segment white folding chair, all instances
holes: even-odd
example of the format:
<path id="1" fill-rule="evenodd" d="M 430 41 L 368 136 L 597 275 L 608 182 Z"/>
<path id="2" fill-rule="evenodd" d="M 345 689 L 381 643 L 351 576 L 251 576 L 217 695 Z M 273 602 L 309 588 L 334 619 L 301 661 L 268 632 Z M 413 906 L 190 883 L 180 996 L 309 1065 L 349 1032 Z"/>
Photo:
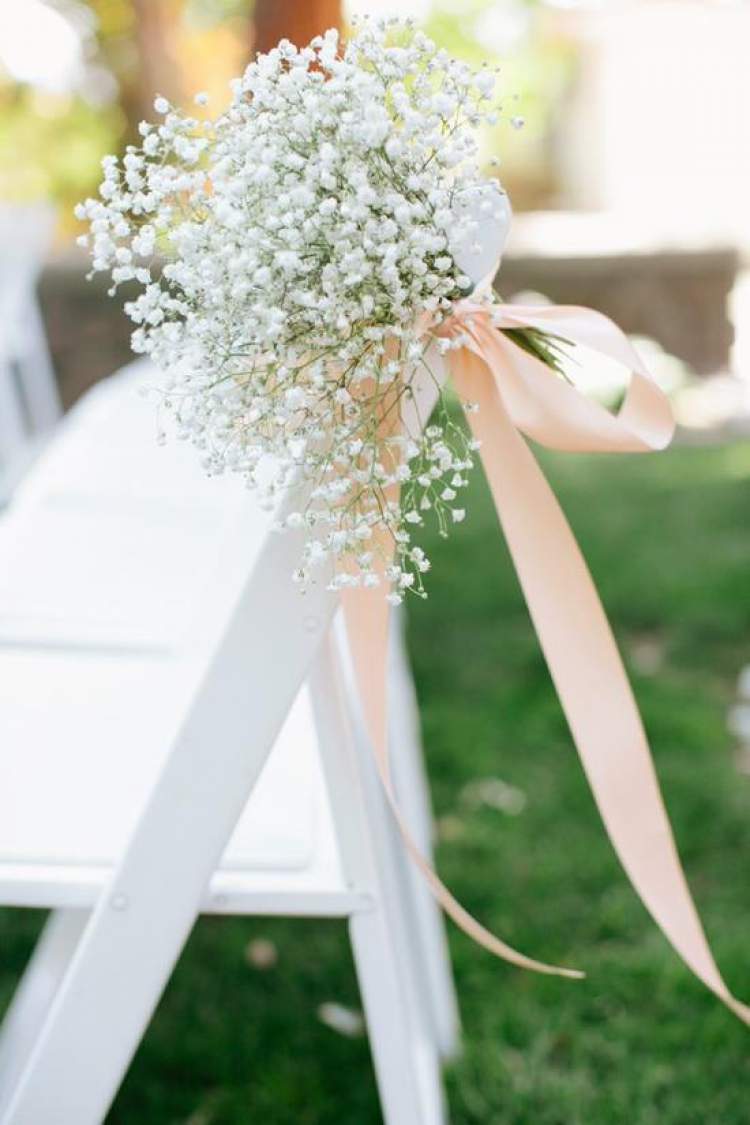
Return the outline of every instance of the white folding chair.
<path id="1" fill-rule="evenodd" d="M 18 478 L 60 416 L 60 401 L 36 294 L 36 283 L 50 242 L 55 214 L 46 206 L 21 206 L 1 205 L 0 210 L 0 378 L 0 506 L 7 501 Z"/>
<path id="2" fill-rule="evenodd" d="M 96 389 L 72 415 L 19 491 L 5 520 L 0 568 L 0 903 L 52 907 L 52 914 L 4 1022 L 0 1040 L 0 1120 L 6 1125 L 84 1125 L 102 1120 L 198 911 L 348 916 L 385 1119 L 392 1125 L 426 1125 L 443 1120 L 438 1059 L 455 1048 L 457 1021 L 441 918 L 404 858 L 372 767 L 335 618 L 336 598 L 321 586 L 301 598 L 288 587 L 299 545 L 293 533 L 277 536 L 238 486 L 203 479 L 189 449 L 156 450 L 150 436 L 152 407 L 134 397 L 131 376 Z M 399 637 L 394 638 L 391 678 L 394 754 L 404 806 L 424 850 L 429 851 L 430 824 L 411 688 Z"/>

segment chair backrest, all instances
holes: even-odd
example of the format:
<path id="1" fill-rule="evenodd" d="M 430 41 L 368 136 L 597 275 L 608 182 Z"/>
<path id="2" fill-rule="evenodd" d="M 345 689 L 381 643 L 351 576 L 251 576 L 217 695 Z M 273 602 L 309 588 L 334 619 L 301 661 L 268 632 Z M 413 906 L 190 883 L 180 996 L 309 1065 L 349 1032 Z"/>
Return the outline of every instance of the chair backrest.
<path id="1" fill-rule="evenodd" d="M 15 482 L 47 431 L 55 424 L 61 413 L 60 401 L 35 292 L 36 284 L 52 234 L 55 213 L 45 205 L 1 205 L 0 210 L 0 505 L 7 500 Z"/>

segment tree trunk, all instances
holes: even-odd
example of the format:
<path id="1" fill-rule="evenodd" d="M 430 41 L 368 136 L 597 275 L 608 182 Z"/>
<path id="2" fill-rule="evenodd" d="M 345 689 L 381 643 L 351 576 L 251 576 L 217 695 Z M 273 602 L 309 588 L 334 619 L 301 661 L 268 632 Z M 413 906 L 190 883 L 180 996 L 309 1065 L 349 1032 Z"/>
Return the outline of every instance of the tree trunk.
<path id="1" fill-rule="evenodd" d="M 341 29 L 342 23 L 341 0 L 256 0 L 254 16 L 254 50 L 264 53 L 275 47 L 281 39 L 286 38 L 299 47 L 305 46 L 314 37 L 333 27 Z"/>
<path id="2" fill-rule="evenodd" d="M 174 22 L 178 11 L 173 3 L 155 3 L 151 0 L 131 0 L 135 17 L 134 32 L 135 62 L 120 75 L 121 89 L 120 101 L 128 121 L 127 140 L 138 142 L 137 125 L 142 120 L 154 120 L 153 102 L 156 94 L 162 95 L 178 105 L 183 95 L 179 66 L 174 54 Z"/>

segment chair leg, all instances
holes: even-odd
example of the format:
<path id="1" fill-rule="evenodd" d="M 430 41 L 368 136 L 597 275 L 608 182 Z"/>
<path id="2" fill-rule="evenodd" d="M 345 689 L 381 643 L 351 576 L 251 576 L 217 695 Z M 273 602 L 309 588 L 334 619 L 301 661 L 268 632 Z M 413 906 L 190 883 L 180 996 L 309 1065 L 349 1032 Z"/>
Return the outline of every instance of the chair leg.
<path id="1" fill-rule="evenodd" d="M 0 450 L 2 454 L 0 469 L 4 474 L 12 471 L 13 461 L 22 455 L 28 438 L 26 423 L 16 389 L 14 370 L 10 357 L 0 354 Z"/>
<path id="2" fill-rule="evenodd" d="M 380 901 L 372 909 L 355 914 L 350 918 L 350 935 L 385 1125 L 444 1125 L 446 1117 L 438 1055 L 430 1038 L 415 1022 L 413 1005 L 409 1003 L 409 982 L 405 978 L 405 966 L 400 957 L 387 907 Z"/>
<path id="3" fill-rule="evenodd" d="M 49 916 L 0 1027 L 0 1114 L 28 1056 L 85 925 L 89 913 L 86 909 L 56 909 Z"/>
<path id="4" fill-rule="evenodd" d="M 395 613 L 391 642 L 389 678 L 391 747 L 395 786 L 404 815 L 421 850 L 428 859 L 432 858 L 433 820 L 430 796 L 422 749 L 418 708 L 403 633 L 403 615 Z M 403 892 L 406 908 L 414 914 L 414 925 L 409 929 L 417 944 L 413 951 L 417 971 L 425 977 L 423 992 L 428 1005 L 436 1042 L 443 1059 L 453 1058 L 459 1049 L 460 1020 L 442 912 L 417 869 L 402 850 Z"/>
<path id="5" fill-rule="evenodd" d="M 350 933 L 386 1125 L 439 1125 L 445 1120 L 439 1057 L 425 993 L 425 977 L 417 970 L 418 938 L 411 934 L 413 916 L 406 908 L 403 879 L 404 854 L 367 746 L 350 720 L 345 682 L 336 646 L 329 637 L 313 665 L 310 684 L 321 753 L 344 872 L 348 882 L 371 895 L 373 906 L 350 917 Z"/>
<path id="6" fill-rule="evenodd" d="M 355 748 L 360 756 L 359 766 L 365 794 L 364 825 L 372 844 L 373 870 L 372 882 L 374 909 L 354 915 L 350 923 L 351 938 L 386 1125 L 442 1125 L 447 1120 L 442 1081 L 440 1051 L 435 1032 L 429 974 L 424 971 L 424 960 L 430 952 L 423 945 L 424 934 L 411 900 L 411 865 L 382 792 L 367 746 Z M 407 1089 L 417 1105 L 409 1115 L 403 1115 Z"/>
<path id="7" fill-rule="evenodd" d="M 44 433 L 57 423 L 62 412 L 57 382 L 50 355 L 44 323 L 36 296 L 33 292 L 23 307 L 19 328 L 19 357 L 27 372 L 23 380 L 25 397 L 34 433 Z"/>

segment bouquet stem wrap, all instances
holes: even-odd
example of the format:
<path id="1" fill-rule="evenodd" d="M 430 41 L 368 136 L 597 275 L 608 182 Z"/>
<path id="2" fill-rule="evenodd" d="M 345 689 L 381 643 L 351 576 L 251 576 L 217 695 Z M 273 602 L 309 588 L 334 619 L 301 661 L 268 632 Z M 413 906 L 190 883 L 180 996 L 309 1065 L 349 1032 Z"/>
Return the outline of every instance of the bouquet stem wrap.
<path id="1" fill-rule="evenodd" d="M 454 316 L 439 328 L 439 335 L 464 336 L 465 347 L 448 352 L 449 369 L 460 397 L 480 406 L 469 416 L 499 517 L 541 646 L 604 825 L 625 872 L 649 912 L 692 972 L 743 1021 L 750 1025 L 750 1009 L 731 995 L 714 961 L 682 870 L 640 716 L 614 638 L 584 559 L 560 507 L 524 437 L 554 449 L 576 452 L 645 452 L 665 448 L 673 434 L 673 422 L 669 404 L 622 333 L 607 317 L 582 307 L 488 306 L 467 300 L 458 303 Z M 388 761 L 386 675 L 389 608 L 380 588 L 343 591 L 343 603 L 353 665 L 361 696 L 364 718 L 382 782 L 407 848 L 440 904 L 461 929 L 489 951 L 517 966 L 572 977 L 584 975 L 574 970 L 550 966 L 523 955 L 492 934 L 466 911 L 439 879 L 414 842 L 398 806 Z M 632 374 L 625 400 L 616 416 L 587 398 L 497 329 L 530 327 L 562 337 L 622 363 Z"/>

